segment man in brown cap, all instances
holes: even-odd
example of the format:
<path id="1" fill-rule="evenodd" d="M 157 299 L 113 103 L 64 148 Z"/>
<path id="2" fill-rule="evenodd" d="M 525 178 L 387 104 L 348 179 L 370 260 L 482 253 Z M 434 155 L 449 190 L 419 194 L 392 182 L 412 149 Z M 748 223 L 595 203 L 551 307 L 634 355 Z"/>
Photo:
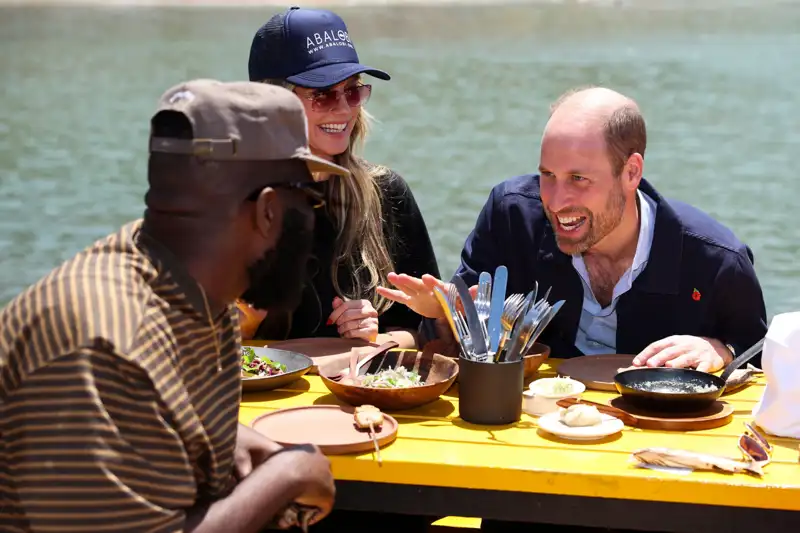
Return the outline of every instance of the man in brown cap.
<path id="1" fill-rule="evenodd" d="M 240 354 L 238 314 L 231 302 L 240 297 L 262 309 L 279 309 L 296 305 L 310 248 L 313 226 L 312 205 L 319 205 L 314 180 L 349 172 L 309 154 L 303 104 L 288 90 L 264 84 L 196 80 L 175 86 L 164 94 L 152 121 L 145 216 L 76 255 L 12 301 L 0 314 L 0 523 L 3 531 L 204 532 L 256 532 L 273 522 L 289 528 L 293 509 L 315 508 L 314 523 L 330 512 L 335 491 L 328 460 L 314 447 L 284 448 L 237 423 L 240 394 Z"/>

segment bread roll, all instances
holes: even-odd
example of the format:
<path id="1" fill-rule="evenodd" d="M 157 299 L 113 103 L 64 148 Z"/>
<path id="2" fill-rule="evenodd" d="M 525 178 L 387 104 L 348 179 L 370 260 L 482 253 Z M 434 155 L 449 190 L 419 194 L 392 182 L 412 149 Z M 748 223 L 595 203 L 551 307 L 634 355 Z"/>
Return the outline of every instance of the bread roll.
<path id="1" fill-rule="evenodd" d="M 593 406 L 579 403 L 571 406 L 566 409 L 561 408 L 560 415 L 561 422 L 570 427 L 583 427 L 596 425 L 602 423 L 602 418 L 600 412 Z"/>

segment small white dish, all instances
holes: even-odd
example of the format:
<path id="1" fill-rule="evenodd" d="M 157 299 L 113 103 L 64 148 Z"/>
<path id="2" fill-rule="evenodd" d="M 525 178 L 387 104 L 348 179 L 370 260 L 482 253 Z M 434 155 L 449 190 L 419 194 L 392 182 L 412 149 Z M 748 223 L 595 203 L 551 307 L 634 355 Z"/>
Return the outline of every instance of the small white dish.
<path id="1" fill-rule="evenodd" d="M 539 427 L 543 430 L 564 439 L 571 440 L 596 440 L 619 433 L 624 427 L 624 423 L 620 420 L 609 415 L 601 414 L 602 422 L 594 426 L 572 427 L 567 425 L 560 421 L 560 412 L 553 412 L 539 418 L 538 423 Z"/>
<path id="2" fill-rule="evenodd" d="M 565 394 L 559 394 L 555 395 L 542 392 L 542 389 L 550 382 L 557 381 L 557 378 L 543 378 L 532 382 L 529 386 L 529 389 L 523 392 L 523 411 L 532 416 L 540 416 L 559 411 L 558 401 L 567 398 L 579 398 L 586 388 L 584 384 L 578 381 L 567 378 L 559 378 L 558 381 L 569 381 L 572 386 L 572 392 Z"/>

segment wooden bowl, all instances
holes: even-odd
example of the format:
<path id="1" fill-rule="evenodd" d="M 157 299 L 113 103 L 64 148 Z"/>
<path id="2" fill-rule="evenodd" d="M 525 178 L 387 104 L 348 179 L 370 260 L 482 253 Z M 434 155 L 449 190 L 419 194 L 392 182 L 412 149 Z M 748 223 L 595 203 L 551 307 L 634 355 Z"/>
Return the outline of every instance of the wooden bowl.
<path id="1" fill-rule="evenodd" d="M 543 363 L 549 356 L 551 351 L 550 347 L 542 343 L 536 342 L 524 357 L 524 377 L 529 378 L 535 374 Z"/>
<path id="2" fill-rule="evenodd" d="M 373 405 L 383 410 L 402 410 L 415 408 L 437 400 L 454 382 L 458 374 L 458 365 L 456 361 L 443 355 L 434 353 L 426 355 L 416 350 L 397 350 L 387 352 L 385 359 L 378 357 L 361 369 L 360 375 L 368 374 L 379 368 L 396 368 L 400 366 L 418 372 L 425 384 L 417 387 L 397 389 L 381 389 L 348 384 L 332 380 L 328 377 L 336 375 L 346 368 L 339 365 L 328 365 L 320 368 L 319 374 L 323 382 L 333 395 L 343 402 L 355 406 L 367 404 Z"/>

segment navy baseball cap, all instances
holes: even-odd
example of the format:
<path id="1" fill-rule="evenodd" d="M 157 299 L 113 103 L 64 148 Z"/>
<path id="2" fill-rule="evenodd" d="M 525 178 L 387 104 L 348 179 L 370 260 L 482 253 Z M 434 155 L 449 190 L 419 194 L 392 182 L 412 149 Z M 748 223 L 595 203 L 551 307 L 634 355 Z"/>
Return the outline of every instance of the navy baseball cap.
<path id="1" fill-rule="evenodd" d="M 294 85 L 310 88 L 323 88 L 335 85 L 354 75 L 364 73 L 386 81 L 391 78 L 386 72 L 361 64 L 344 22 L 340 17 L 331 11 L 292 7 L 285 12 L 275 15 L 258 30 L 252 42 L 249 59 L 249 77 L 251 81 L 262 81 L 268 79 L 283 79 Z"/>

